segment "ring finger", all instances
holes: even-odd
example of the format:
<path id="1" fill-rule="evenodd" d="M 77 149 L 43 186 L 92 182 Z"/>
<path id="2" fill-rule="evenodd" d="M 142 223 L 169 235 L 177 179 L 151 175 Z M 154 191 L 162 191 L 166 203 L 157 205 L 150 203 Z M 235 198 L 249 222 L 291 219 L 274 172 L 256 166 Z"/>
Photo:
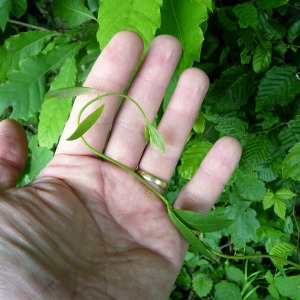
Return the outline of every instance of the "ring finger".
<path id="1" fill-rule="evenodd" d="M 166 182 L 170 180 L 193 125 L 196 118 L 209 85 L 209 81 L 206 75 L 198 69 L 192 68 L 183 72 L 178 82 L 177 86 L 168 106 L 158 127 L 159 132 L 162 134 L 165 142 L 165 152 L 164 154 L 149 145 L 146 149 L 140 162 L 139 167 L 142 170 L 161 179 Z"/>

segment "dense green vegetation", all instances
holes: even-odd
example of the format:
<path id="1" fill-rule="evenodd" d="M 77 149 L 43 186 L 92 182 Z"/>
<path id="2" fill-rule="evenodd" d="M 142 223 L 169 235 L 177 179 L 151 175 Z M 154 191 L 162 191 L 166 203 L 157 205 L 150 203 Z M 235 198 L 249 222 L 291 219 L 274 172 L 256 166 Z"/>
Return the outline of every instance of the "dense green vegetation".
<path id="1" fill-rule="evenodd" d="M 184 50 L 182 58 L 169 86 L 161 111 L 166 107 L 180 73 L 187 67 L 194 66 L 205 70 L 210 78 L 211 86 L 172 180 L 166 197 L 172 202 L 186 181 L 190 179 L 213 143 L 221 136 L 230 135 L 239 139 L 243 147 L 243 155 L 239 166 L 210 214 L 236 220 L 226 229 L 200 235 L 201 239 L 214 250 L 230 255 L 268 254 L 281 257 L 300 264 L 299 240 L 300 236 L 300 77 L 300 0 L 267 0 L 245 1 L 223 0 L 146 0 L 142 1 L 106 0 L 52 0 L 29 1 L 23 0 L 5 0 L 0 3 L 0 119 L 13 118 L 22 123 L 28 134 L 30 151 L 26 168 L 18 184 L 23 185 L 31 181 L 43 166 L 50 160 L 72 105 L 72 98 L 60 99 L 54 98 L 43 101 L 47 91 L 82 84 L 94 61 L 114 33 L 124 29 L 134 30 L 143 37 L 146 47 L 155 36 L 164 33 L 176 36 L 182 43 Z M 221 259 L 219 263 L 213 263 L 201 256 L 195 248 L 190 247 L 170 299 L 300 299 L 300 269 L 276 260 L 258 258 L 246 260 Z"/>

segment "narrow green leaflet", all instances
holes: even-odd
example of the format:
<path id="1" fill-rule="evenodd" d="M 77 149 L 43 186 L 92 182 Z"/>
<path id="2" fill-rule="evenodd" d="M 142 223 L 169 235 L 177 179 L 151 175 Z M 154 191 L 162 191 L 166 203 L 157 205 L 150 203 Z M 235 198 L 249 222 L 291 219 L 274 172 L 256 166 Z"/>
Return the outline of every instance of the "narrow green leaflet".
<path id="1" fill-rule="evenodd" d="M 165 147 L 164 140 L 162 136 L 156 128 L 147 121 L 146 122 L 145 135 L 146 141 L 149 140 L 151 145 L 154 146 L 155 146 L 163 153 L 165 153 Z"/>
<path id="2" fill-rule="evenodd" d="M 289 153 L 285 158 L 282 165 L 282 174 L 284 178 L 292 178 L 293 180 L 300 181 L 300 142 L 296 144 L 289 150 Z"/>
<path id="3" fill-rule="evenodd" d="M 213 261 L 217 260 L 216 259 L 207 249 L 206 247 L 186 225 L 176 216 L 173 209 L 168 207 L 168 213 L 170 218 L 172 222 L 186 240 L 198 251 L 203 255 Z"/>
<path id="4" fill-rule="evenodd" d="M 220 230 L 225 228 L 230 225 L 234 223 L 234 221 L 233 220 L 225 219 L 209 215 L 210 214 L 203 214 L 203 213 L 186 210 L 180 210 L 174 209 L 173 211 L 177 218 L 189 228 L 193 230 L 196 230 L 202 233 L 208 232 L 212 232 Z"/>
<path id="5" fill-rule="evenodd" d="M 66 0 L 62 1 L 58 0 L 54 0 L 52 4 L 53 13 L 58 17 L 64 22 L 68 24 L 70 26 L 77 26 L 87 21 L 92 20 L 90 19 L 96 20 L 94 16 L 84 4 L 79 0 Z"/>
<path id="6" fill-rule="evenodd" d="M 99 29 L 97 33 L 97 38 L 100 44 L 101 49 L 103 49 L 111 38 L 118 32 L 124 30 L 129 30 L 137 32 L 143 39 L 146 49 L 155 35 L 156 30 L 160 27 L 161 21 L 160 8 L 162 4 L 162 0 L 145 0 L 141 1 L 135 0 L 130 1 L 130 6 L 128 1 L 120 0 L 101 0 L 98 15 Z"/>
<path id="7" fill-rule="evenodd" d="M 38 133 L 38 139 L 39 145 L 45 147 L 52 148 L 53 144 L 57 143 L 60 136 L 70 113 L 72 106 L 72 98 L 67 97 L 62 99 L 54 98 L 44 101 L 42 106 L 42 110 L 39 116 Z M 76 81 L 76 74 L 77 70 L 75 57 L 70 58 L 72 59 L 67 60 L 65 64 L 61 68 L 59 74 L 55 78 L 50 87 L 51 90 L 53 90 L 64 87 L 71 86 L 75 85 Z"/>
<path id="8" fill-rule="evenodd" d="M 92 125 L 96 122 L 101 115 L 104 109 L 104 104 L 102 105 L 94 111 L 81 122 L 76 129 L 72 135 L 68 138 L 66 139 L 69 141 L 77 139 L 81 137 L 86 131 L 90 129 Z"/>
<path id="9" fill-rule="evenodd" d="M 16 71 L 14 70 L 8 74 L 8 81 L 0 85 L 0 96 L 1 100 L 0 105 L 0 113 L 9 106 L 13 107 L 11 118 L 27 120 L 36 113 L 40 111 L 45 94 L 46 87 L 45 80 L 45 75 L 65 62 L 65 61 L 82 47 L 81 41 L 73 44 L 65 45 L 58 47 L 46 54 L 41 54 L 25 59 L 20 62 L 20 70 Z"/>
<path id="10" fill-rule="evenodd" d="M 295 74 L 297 69 L 293 66 L 285 65 L 284 66 L 276 67 L 276 66 L 267 71 L 265 75 L 260 82 L 258 87 L 258 91 L 256 97 L 256 111 L 267 110 L 273 110 L 275 107 L 275 105 L 285 105 L 293 101 L 297 92 L 297 86 L 299 83 L 296 78 Z"/>
<path id="11" fill-rule="evenodd" d="M 23 32 L 19 34 L 13 36 L 6 40 L 4 44 L 0 48 L 0 81 L 4 81 L 6 78 L 8 72 L 14 69 L 18 69 L 20 61 L 25 58 L 29 56 L 33 56 L 40 53 L 45 44 L 53 35 L 53 33 L 49 31 L 35 31 Z"/>
<path id="12" fill-rule="evenodd" d="M 249 27 L 256 28 L 258 23 L 258 18 L 257 9 L 252 4 L 248 3 L 243 3 L 245 4 L 240 4 L 234 7 L 233 10 L 233 11 L 238 18 L 238 21 L 241 28 L 245 28 Z"/>
<path id="13" fill-rule="evenodd" d="M 89 93 L 99 93 L 95 89 L 87 87 L 65 87 L 67 88 L 62 88 L 51 90 L 45 95 L 45 99 L 58 98 L 70 98 L 77 97 L 77 96 Z"/>

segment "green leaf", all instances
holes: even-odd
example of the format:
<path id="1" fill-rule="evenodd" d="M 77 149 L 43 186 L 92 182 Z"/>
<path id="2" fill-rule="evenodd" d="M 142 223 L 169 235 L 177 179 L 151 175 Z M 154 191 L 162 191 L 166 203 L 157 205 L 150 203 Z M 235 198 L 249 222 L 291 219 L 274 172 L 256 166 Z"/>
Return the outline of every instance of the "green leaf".
<path id="1" fill-rule="evenodd" d="M 203 214 L 203 213 L 186 210 L 180 210 L 174 209 L 173 211 L 177 218 L 181 220 L 187 227 L 191 229 L 196 230 L 202 233 L 207 232 L 212 232 L 220 230 L 225 228 L 230 225 L 234 223 L 234 221 L 233 220 L 225 219 L 209 215 L 210 214 Z"/>
<path id="2" fill-rule="evenodd" d="M 52 158 L 53 156 L 53 152 L 47 148 L 39 146 L 37 140 L 37 136 L 35 136 L 30 139 L 28 144 L 29 152 L 29 159 L 27 160 L 25 168 L 21 176 L 26 184 L 32 181 L 37 174 L 41 171 Z"/>
<path id="3" fill-rule="evenodd" d="M 245 276 L 243 272 L 240 269 L 233 266 L 230 266 L 225 269 L 227 279 L 230 281 L 234 282 L 238 284 L 244 284 L 245 280 Z"/>
<path id="4" fill-rule="evenodd" d="M 9 0 L 1 0 L 0 3 L 0 27 L 4 33 L 4 31 L 7 23 L 9 19 L 9 13 L 11 6 L 11 1 Z"/>
<path id="5" fill-rule="evenodd" d="M 0 113 L 9 106 L 13 107 L 11 118 L 22 119 L 27 120 L 34 114 L 40 111 L 43 99 L 44 99 L 46 86 L 45 83 L 45 75 L 52 70 L 58 67 L 65 62 L 67 58 L 71 56 L 82 47 L 82 43 L 73 43 L 75 44 L 65 45 L 58 47 L 46 54 L 41 54 L 25 59 L 20 62 L 20 70 L 18 71 L 14 70 L 8 73 L 8 81 L 0 85 L 0 96 L 1 100 L 0 105 Z"/>
<path id="6" fill-rule="evenodd" d="M 256 28 L 258 24 L 258 20 L 257 9 L 252 4 L 248 3 L 243 3 L 245 4 L 240 4 L 235 6 L 233 9 L 233 11 L 238 18 L 238 21 L 241 28 L 246 28 L 249 26 L 253 28 Z"/>
<path id="7" fill-rule="evenodd" d="M 274 211 L 278 217 L 279 217 L 283 220 L 285 220 L 286 209 L 286 205 L 285 202 L 275 196 L 274 209 Z"/>
<path id="8" fill-rule="evenodd" d="M 72 106 L 72 98 L 66 98 L 60 99 L 56 98 L 52 98 L 43 102 L 42 109 L 41 113 L 39 117 L 38 132 L 38 141 L 41 146 L 45 147 L 52 148 L 53 144 L 57 143 L 60 136 L 70 113 Z M 61 68 L 59 74 L 55 78 L 53 82 L 50 87 L 50 90 L 54 90 L 63 87 L 75 85 L 76 79 L 76 75 L 77 71 L 75 58 L 74 57 L 65 62 Z"/>
<path id="9" fill-rule="evenodd" d="M 91 93 L 99 93 L 95 89 L 87 87 L 65 87 L 67 88 L 62 88 L 51 90 L 45 95 L 45 99 L 60 98 L 71 98 L 76 97 L 80 95 Z"/>
<path id="10" fill-rule="evenodd" d="M 91 20 L 95 20 L 94 16 L 82 2 L 83 1 L 77 0 L 66 0 L 62 1 L 58 0 L 54 0 L 52 4 L 53 13 L 58 17 L 64 22 L 73 27 L 77 26 L 87 21 Z"/>
<path id="11" fill-rule="evenodd" d="M 284 200 L 288 200 L 296 196 L 296 194 L 289 190 L 284 188 L 283 188 L 281 189 L 280 189 L 275 193 L 276 197 L 277 197 Z"/>
<path id="12" fill-rule="evenodd" d="M 215 287 L 214 300 L 222 300 L 227 299 L 238 300 L 242 300 L 241 296 L 241 292 L 239 288 L 236 284 L 223 281 L 225 282 L 220 282 L 215 285 Z"/>
<path id="13" fill-rule="evenodd" d="M 279 7 L 289 2 L 289 0 L 258 0 L 256 2 L 259 7 L 263 9 L 270 9 Z"/>
<path id="14" fill-rule="evenodd" d="M 181 157 L 181 164 L 179 168 L 179 172 L 182 177 L 187 179 L 191 179 L 194 175 L 198 169 L 202 161 L 209 150 L 211 149 L 212 145 L 211 143 L 205 140 L 199 140 L 193 145 L 185 151 L 184 152 Z"/>
<path id="15" fill-rule="evenodd" d="M 294 100 L 297 89 L 296 87 L 299 83 L 295 77 L 296 69 L 294 66 L 284 65 L 286 66 L 276 67 L 276 66 L 267 71 L 265 75 L 260 82 L 258 88 L 258 92 L 256 96 L 256 111 L 267 110 L 271 110 L 275 109 L 275 105 L 280 105 L 282 106 L 287 104 Z"/>
<path id="16" fill-rule="evenodd" d="M 66 139 L 69 141 L 74 140 L 79 138 L 88 130 L 92 127 L 92 126 L 98 119 L 101 115 L 104 109 L 104 104 L 99 107 L 82 121 L 78 126 L 72 135 L 68 138 Z"/>
<path id="17" fill-rule="evenodd" d="M 161 21 L 160 8 L 162 4 L 162 0 L 156 0 L 130 1 L 130 2 L 122 0 L 102 0 L 100 3 L 98 18 L 99 25 L 99 29 L 97 33 L 97 38 L 100 44 L 102 51 L 111 38 L 118 32 L 124 30 L 129 30 L 137 32 L 143 39 L 145 46 L 145 50 L 147 49 L 152 39 L 154 38 L 156 30 L 160 27 Z"/>
<path id="18" fill-rule="evenodd" d="M 5 80 L 8 72 L 13 69 L 19 69 L 19 64 L 21 60 L 29 56 L 33 56 L 41 52 L 42 49 L 46 42 L 53 36 L 52 32 L 38 30 L 34 31 L 25 32 L 15 35 L 11 36 L 10 38 L 6 39 L 4 44 L 0 48 L 0 81 Z"/>
<path id="19" fill-rule="evenodd" d="M 264 197 L 266 192 L 265 183 L 262 181 L 252 176 L 247 175 L 243 174 L 240 172 L 238 172 L 236 183 L 235 182 L 238 191 L 240 195 L 243 199 L 257 202 L 262 200 Z"/>
<path id="20" fill-rule="evenodd" d="M 293 42 L 300 34 L 300 20 L 298 21 L 297 21 L 290 26 L 287 32 L 287 39 L 289 43 L 293 43 Z"/>
<path id="21" fill-rule="evenodd" d="M 194 61 L 199 61 L 200 57 L 201 49 L 204 38 L 203 33 L 199 25 L 206 21 L 208 18 L 207 5 L 202 1 L 178 1 L 170 0 L 168 1 L 164 1 L 161 11 L 162 23 L 160 28 L 157 33 L 157 35 L 162 34 L 170 34 L 176 37 L 180 41 L 183 48 L 183 53 L 179 65 L 179 74 L 187 68 L 192 66 Z"/>
<path id="22" fill-rule="evenodd" d="M 213 286 L 213 282 L 211 278 L 207 278 L 209 277 L 205 274 L 199 273 L 193 276 L 193 278 L 192 283 L 193 281 L 193 288 L 196 293 L 199 297 L 206 297 L 210 292 Z"/>
<path id="23" fill-rule="evenodd" d="M 275 194 L 273 192 L 269 191 L 265 194 L 263 201 L 263 206 L 264 210 L 271 208 L 274 205 L 275 201 Z"/>
<path id="24" fill-rule="evenodd" d="M 272 255 L 286 259 L 287 259 L 288 255 L 290 255 L 292 251 L 296 250 L 296 247 L 290 243 L 282 242 L 283 243 L 278 243 L 273 247 L 272 248 L 270 252 L 270 255 Z M 277 265 L 285 265 L 284 263 L 277 260 L 273 262 Z"/>
<path id="25" fill-rule="evenodd" d="M 257 73 L 259 73 L 267 71 L 270 65 L 271 59 L 272 61 L 272 43 L 268 41 L 261 43 L 256 47 L 253 57 L 253 70 Z"/>
<path id="26" fill-rule="evenodd" d="M 219 123 L 214 128 L 220 132 L 220 136 L 231 136 L 237 138 L 241 138 L 245 133 L 246 129 L 245 122 L 244 122 L 240 119 L 236 117 L 228 117 L 224 117 L 219 119 Z"/>
<path id="27" fill-rule="evenodd" d="M 161 9 L 161 26 L 157 31 L 156 35 L 166 34 L 174 36 L 180 41 L 183 48 L 183 52 L 176 70 L 173 75 L 164 98 L 164 107 L 165 109 L 174 91 L 180 75 L 182 71 L 192 66 L 195 60 L 199 62 L 202 45 L 204 38 L 203 32 L 201 26 L 208 18 L 207 5 L 206 1 L 179 1 L 169 0 L 167 1 L 163 1 L 163 5 Z"/>
<path id="28" fill-rule="evenodd" d="M 230 111 L 237 110 L 243 105 L 247 103 L 249 97 L 252 96 L 255 90 L 254 83 L 254 75 L 252 70 L 246 67 L 240 66 L 234 66 L 227 69 L 222 73 L 221 77 L 214 82 L 210 87 L 207 95 L 205 105 L 211 105 L 211 109 L 215 112 L 220 113 L 224 113 Z"/>
<path id="29" fill-rule="evenodd" d="M 257 213 L 254 210 L 250 208 L 250 202 L 237 202 L 236 204 L 230 205 L 226 208 L 225 215 L 229 218 L 235 220 L 233 224 L 228 227 L 228 231 L 231 236 L 234 245 L 234 249 L 240 249 L 245 247 L 246 243 L 251 241 L 254 239 L 256 230 L 260 227 L 260 225 L 256 218 Z"/>
<path id="30" fill-rule="evenodd" d="M 186 240 L 198 251 L 207 258 L 211 259 L 211 260 L 215 261 L 215 257 L 208 251 L 206 247 L 186 225 L 179 220 L 175 213 L 173 209 L 168 207 L 168 214 L 170 218 L 170 219 L 174 225 Z"/>
<path id="31" fill-rule="evenodd" d="M 199 134 L 203 133 L 205 129 L 205 119 L 204 115 L 202 111 L 200 111 L 194 123 L 193 128 L 194 131 Z"/>
<path id="32" fill-rule="evenodd" d="M 292 277 L 278 277 L 274 278 L 274 283 L 279 292 L 281 296 L 289 297 L 289 299 L 298 300 L 300 300 L 300 276 L 294 276 Z"/>
<path id="33" fill-rule="evenodd" d="M 11 0 L 11 11 L 14 16 L 18 18 L 19 18 L 23 15 L 24 15 L 27 9 L 27 4 L 26 0 Z"/>
<path id="34" fill-rule="evenodd" d="M 289 153 L 285 158 L 282 164 L 282 174 L 284 178 L 290 178 L 297 181 L 300 181 L 300 142 L 296 144 L 289 150 Z"/>
<path id="35" fill-rule="evenodd" d="M 164 140 L 162 136 L 156 128 L 148 122 L 146 122 L 146 141 L 149 136 L 150 143 L 152 146 L 156 146 L 162 153 L 165 153 L 165 147 Z"/>

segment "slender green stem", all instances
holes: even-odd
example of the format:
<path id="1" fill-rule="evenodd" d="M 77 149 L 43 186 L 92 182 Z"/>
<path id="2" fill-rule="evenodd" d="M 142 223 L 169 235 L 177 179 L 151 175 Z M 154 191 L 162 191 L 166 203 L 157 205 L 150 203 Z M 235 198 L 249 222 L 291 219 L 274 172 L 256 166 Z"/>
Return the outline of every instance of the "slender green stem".
<path id="1" fill-rule="evenodd" d="M 241 256 L 237 255 L 238 256 L 227 255 L 216 251 L 212 249 L 210 249 L 214 254 L 218 256 L 224 258 L 229 259 L 240 260 L 238 259 L 244 260 L 262 258 L 264 258 L 276 260 L 282 262 L 282 263 L 291 265 L 297 268 L 298 269 L 300 269 L 300 264 L 298 264 L 283 258 L 271 255 L 264 254 L 246 255 Z"/>

